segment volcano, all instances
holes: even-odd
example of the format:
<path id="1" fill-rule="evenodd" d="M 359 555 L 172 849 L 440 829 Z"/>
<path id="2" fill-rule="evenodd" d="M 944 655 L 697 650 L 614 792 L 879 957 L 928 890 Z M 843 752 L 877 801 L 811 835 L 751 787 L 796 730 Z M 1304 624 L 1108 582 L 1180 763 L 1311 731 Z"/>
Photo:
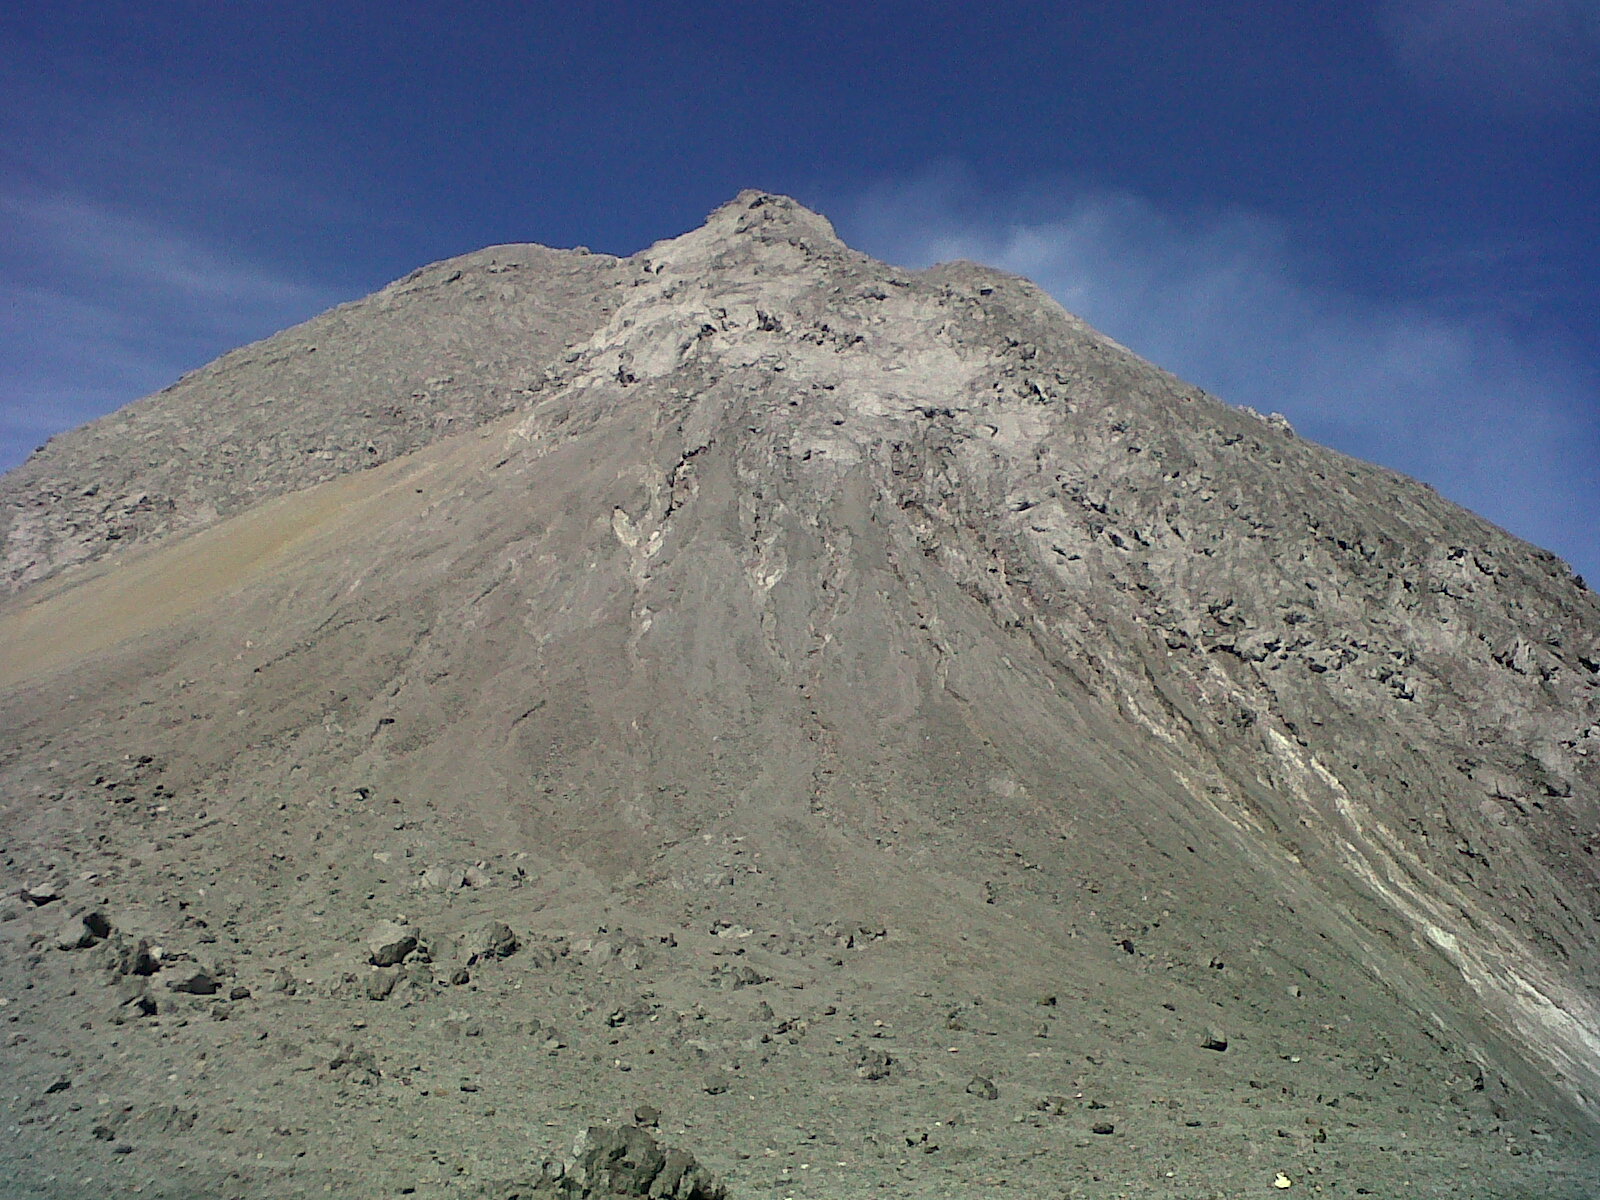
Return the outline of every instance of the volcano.
<path id="1" fill-rule="evenodd" d="M 691 1153 L 737 1197 L 1231 1197 L 1278 1189 L 1338 1196 L 1593 1197 L 1600 1174 L 1600 602 L 1565 565 L 1404 477 L 1302 440 L 1283 418 L 1233 407 L 1141 360 L 1017 277 L 964 261 L 905 271 L 851 250 L 823 217 L 784 197 L 747 191 L 688 233 L 625 258 L 525 245 L 495 247 L 435 265 L 218 362 L 46 446 L 1 481 L 0 728 L 3 1195 L 51 1197 L 529 1196 L 557 1186 L 545 1167 L 587 1126 L 635 1126 Z"/>

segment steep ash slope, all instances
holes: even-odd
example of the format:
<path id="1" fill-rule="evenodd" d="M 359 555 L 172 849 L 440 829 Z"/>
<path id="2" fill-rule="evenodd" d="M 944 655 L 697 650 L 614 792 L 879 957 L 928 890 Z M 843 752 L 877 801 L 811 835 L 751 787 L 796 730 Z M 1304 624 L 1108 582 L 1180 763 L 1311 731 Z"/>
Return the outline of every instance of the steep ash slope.
<path id="1" fill-rule="evenodd" d="M 498 246 L 421 268 L 375 294 L 223 357 L 157 394 L 50 441 L 0 483 L 0 532 L 4 585 L 8 592 L 126 545 L 205 525 L 255 502 L 383 462 L 512 410 L 543 382 L 543 369 L 603 324 L 629 271 L 614 257 L 529 245 Z"/>
<path id="2" fill-rule="evenodd" d="M 15 1154 L 171 1194 L 506 1193 L 577 1126 L 647 1102 L 743 1195 L 930 1195 L 1009 1186 L 1026 1194 L 1210 1196 L 1270 1188 L 1277 1173 L 1331 1194 L 1586 1196 L 1595 1177 L 1598 606 L 1561 565 L 1406 480 L 1301 441 L 1282 425 L 1209 399 L 1094 333 L 1023 281 L 962 263 L 904 273 L 846 249 L 822 219 L 782 198 L 746 193 L 689 234 L 627 259 L 618 307 L 509 414 L 380 466 L 258 504 L 203 531 L 30 587 L 0 610 L 7 888 L 50 884 L 61 900 L 13 903 L 0 954 L 13 1038 Z M 373 965 L 365 934 L 398 916 L 423 942 L 403 966 Z M 94 904 L 118 930 L 92 948 L 58 932 L 62 907 Z M 141 934 L 165 955 L 149 979 L 122 969 Z M 171 990 L 199 963 L 225 986 L 213 997 Z"/>

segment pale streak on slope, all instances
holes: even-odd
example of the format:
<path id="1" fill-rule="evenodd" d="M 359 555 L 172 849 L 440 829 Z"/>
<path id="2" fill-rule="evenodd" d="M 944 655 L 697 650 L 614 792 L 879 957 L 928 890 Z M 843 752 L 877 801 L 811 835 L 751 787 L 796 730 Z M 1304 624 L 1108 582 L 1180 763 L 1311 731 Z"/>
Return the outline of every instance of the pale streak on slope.
<path id="1" fill-rule="evenodd" d="M 416 513 L 429 503 L 426 484 L 440 469 L 439 455 L 410 456 L 272 500 L 195 535 L 91 569 L 92 574 L 63 577 L 0 610 L 0 686 L 11 686 L 91 657 L 131 638 L 169 626 L 266 577 L 312 546 L 361 530 L 369 532 Z"/>
<path id="2" fill-rule="evenodd" d="M 1378 897 L 1414 925 L 1456 968 L 1481 1000 L 1521 1039 L 1527 1049 L 1553 1069 L 1556 1084 L 1586 1110 L 1593 1111 L 1600 1096 L 1600 1015 L 1591 1003 L 1550 975 L 1514 933 L 1469 903 L 1458 891 L 1433 875 L 1393 832 L 1355 800 L 1333 773 L 1279 731 L 1267 729 L 1269 748 L 1291 771 L 1289 784 L 1307 807 L 1318 807 L 1309 784 L 1315 779 L 1332 798 L 1346 835 L 1336 841 L 1347 868 Z M 1427 891 L 1412 881 L 1425 881 Z M 1434 897 L 1450 897 L 1449 905 Z"/>

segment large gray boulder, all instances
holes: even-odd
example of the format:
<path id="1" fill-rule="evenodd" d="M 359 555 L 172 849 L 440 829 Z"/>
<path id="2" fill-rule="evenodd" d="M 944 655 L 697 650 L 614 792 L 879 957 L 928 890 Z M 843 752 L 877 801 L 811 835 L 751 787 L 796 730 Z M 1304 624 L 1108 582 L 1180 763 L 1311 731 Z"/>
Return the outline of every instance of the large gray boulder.
<path id="1" fill-rule="evenodd" d="M 367 936 L 366 940 L 370 961 L 374 966 L 385 967 L 397 965 L 416 949 L 420 935 L 417 928 L 392 921 L 385 921 L 374 927 Z"/>
<path id="2" fill-rule="evenodd" d="M 469 964 L 508 957 L 519 949 L 520 943 L 516 935 L 508 925 L 500 921 L 490 921 L 471 930 L 464 940 L 463 949 Z"/>
<path id="3" fill-rule="evenodd" d="M 560 1163 L 547 1163 L 536 1195 L 575 1200 L 609 1200 L 620 1197 L 646 1197 L 664 1200 L 725 1200 L 727 1193 L 723 1184 L 686 1151 L 661 1146 L 648 1132 L 635 1126 L 607 1127 L 591 1126 L 578 1136 L 568 1157 Z"/>

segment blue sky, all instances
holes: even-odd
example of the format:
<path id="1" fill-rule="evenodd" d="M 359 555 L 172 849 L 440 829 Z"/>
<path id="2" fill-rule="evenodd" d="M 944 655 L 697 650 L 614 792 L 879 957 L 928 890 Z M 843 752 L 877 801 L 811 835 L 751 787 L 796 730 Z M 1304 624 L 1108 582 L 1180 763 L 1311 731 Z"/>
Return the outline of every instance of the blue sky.
<path id="1" fill-rule="evenodd" d="M 1118 341 L 1231 401 L 1285 413 L 1303 434 L 1403 470 L 1600 577 L 1600 0 L 1350 0 L 965 4 L 476 4 L 39 1 L 0 14 L 0 467 L 13 466 L 42 439 L 166 384 L 183 371 L 434 260 L 496 242 L 528 240 L 624 253 L 689 228 L 744 186 L 788 192 L 828 214 L 851 244 L 911 266 L 964 255 L 1026 273 Z"/>

